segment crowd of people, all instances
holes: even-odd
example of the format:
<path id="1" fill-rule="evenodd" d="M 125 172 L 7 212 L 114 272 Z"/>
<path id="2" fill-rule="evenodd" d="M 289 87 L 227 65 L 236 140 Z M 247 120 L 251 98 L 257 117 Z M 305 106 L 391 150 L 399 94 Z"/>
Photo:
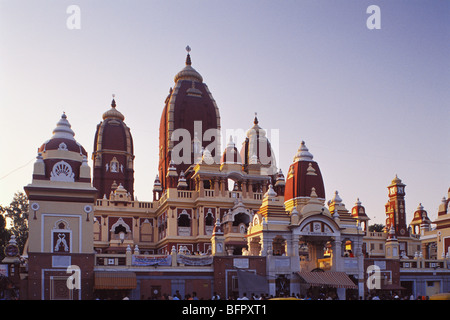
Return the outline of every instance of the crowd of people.
<path id="1" fill-rule="evenodd" d="M 207 300 L 269 300 L 275 298 L 279 298 L 305 300 L 338 300 L 339 298 L 335 292 L 331 291 L 332 292 L 321 292 L 317 294 L 313 294 L 310 292 L 303 294 L 298 293 L 289 295 L 284 294 L 276 295 L 277 296 L 266 294 L 257 294 L 253 293 L 248 295 L 244 293 L 241 295 L 231 295 L 225 298 L 214 292 L 212 296 Z M 401 295 L 395 292 L 389 293 L 377 293 L 367 294 L 364 300 L 428 300 L 429 296 L 420 296 L 414 297 L 414 295 Z M 204 296 L 199 298 L 196 292 L 189 293 L 182 296 L 178 290 L 172 295 L 164 293 L 160 299 L 165 300 L 205 300 Z M 363 298 L 349 295 L 345 300 L 363 300 Z M 145 299 L 142 296 L 141 299 Z"/>

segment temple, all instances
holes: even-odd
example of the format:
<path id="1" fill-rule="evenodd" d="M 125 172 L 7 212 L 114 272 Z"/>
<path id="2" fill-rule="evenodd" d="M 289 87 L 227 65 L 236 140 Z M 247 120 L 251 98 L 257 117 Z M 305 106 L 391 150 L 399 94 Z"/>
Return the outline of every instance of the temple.
<path id="1" fill-rule="evenodd" d="M 30 184 L 24 187 L 30 202 L 29 238 L 24 252 L 11 254 L 5 262 L 12 266 L 20 260 L 21 267 L 9 272 L 23 299 L 49 300 L 64 299 L 80 300 L 99 298 L 162 299 L 179 293 L 182 298 L 195 292 L 198 297 L 209 300 L 215 292 L 223 298 L 254 294 L 261 296 L 326 295 L 339 299 L 364 298 L 374 292 L 396 292 L 403 295 L 429 295 L 450 290 L 449 276 L 450 218 L 449 205 L 450 191 L 443 200 L 436 221 L 431 221 L 421 203 L 409 224 L 406 215 L 405 184 L 396 176 L 388 186 L 385 230 L 369 231 L 369 218 L 359 198 L 348 210 L 337 190 L 327 202 L 324 181 L 318 160 L 300 138 L 290 166 L 284 171 L 278 167 L 267 133 L 257 118 L 251 119 L 242 146 L 237 146 L 234 136 L 227 137 L 226 147 L 220 145 L 222 124 L 218 105 L 200 73 L 194 69 L 189 47 L 185 65 L 175 76 L 162 110 L 159 129 L 159 149 L 154 152 L 159 161 L 149 201 L 138 201 L 134 196 L 134 151 L 131 130 L 125 122 L 125 110 L 130 109 L 114 100 L 106 107 L 93 136 L 92 169 L 88 164 L 88 153 L 77 140 L 66 113 L 60 117 L 50 139 L 39 147 Z M 372 276 L 367 270 L 375 270 L 376 281 L 371 282 Z"/>

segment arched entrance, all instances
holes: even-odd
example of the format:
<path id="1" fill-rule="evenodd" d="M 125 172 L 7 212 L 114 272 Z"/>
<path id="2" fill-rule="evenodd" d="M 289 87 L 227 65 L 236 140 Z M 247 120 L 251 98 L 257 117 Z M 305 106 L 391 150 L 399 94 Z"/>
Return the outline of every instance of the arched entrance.
<path id="1" fill-rule="evenodd" d="M 337 253 L 340 257 L 341 248 L 339 227 L 333 219 L 323 214 L 318 214 L 316 215 L 311 215 L 300 222 L 298 227 L 293 230 L 294 234 L 298 235 L 301 248 L 302 247 L 307 247 L 307 257 L 301 261 L 300 270 L 309 271 L 318 268 L 325 270 L 331 270 L 335 269 L 333 261 Z M 340 245 L 336 246 L 337 242 Z"/>

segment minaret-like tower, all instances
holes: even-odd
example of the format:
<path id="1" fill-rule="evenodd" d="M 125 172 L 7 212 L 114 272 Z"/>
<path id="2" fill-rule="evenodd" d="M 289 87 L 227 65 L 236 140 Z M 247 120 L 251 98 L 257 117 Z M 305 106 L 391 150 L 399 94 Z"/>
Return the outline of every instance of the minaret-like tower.
<path id="1" fill-rule="evenodd" d="M 396 176 L 388 187 L 389 193 L 389 201 L 385 204 L 386 222 L 386 230 L 390 231 L 392 226 L 396 237 L 400 237 L 407 236 L 406 212 L 405 211 L 405 186 L 400 179 Z"/>
<path id="2" fill-rule="evenodd" d="M 284 202 L 287 211 L 292 211 L 293 207 L 296 207 L 298 212 L 300 212 L 302 207 L 308 203 L 313 188 L 319 200 L 325 203 L 325 192 L 324 183 L 318 163 L 313 160 L 313 155 L 311 154 L 306 146 L 304 141 L 302 140 L 301 145 L 296 154 L 287 174 L 285 185 Z"/>
<path id="3" fill-rule="evenodd" d="M 185 171 L 192 165 L 201 159 L 202 149 L 208 149 L 214 159 L 215 163 L 220 163 L 220 117 L 217 105 L 202 77 L 192 66 L 189 47 L 188 45 L 185 67 L 175 75 L 174 80 L 175 84 L 166 99 L 160 122 L 159 145 L 159 167 L 158 172 L 162 190 L 169 188 L 170 168 L 174 167 L 178 175 L 181 171 Z M 190 185 L 189 177 L 186 176 L 187 184 Z"/>
<path id="4" fill-rule="evenodd" d="M 134 199 L 134 163 L 133 142 L 131 133 L 124 121 L 125 117 L 116 108 L 116 103 L 113 94 L 113 98 L 110 109 L 103 114 L 103 121 L 98 124 L 94 140 L 94 145 L 92 157 L 94 163 L 93 184 L 98 191 L 97 198 L 107 197 L 121 184 Z"/>
<path id="5" fill-rule="evenodd" d="M 30 202 L 30 207 L 28 223 L 29 233 L 27 242 L 28 262 L 28 298 L 34 300 L 79 299 L 92 299 L 92 287 L 94 279 L 93 214 L 93 208 L 97 191 L 91 184 L 90 168 L 87 161 L 87 152 L 74 138 L 75 134 L 64 113 L 58 122 L 51 138 L 40 146 L 34 166 L 32 182 L 23 188 Z M 71 282 L 68 278 L 74 269 L 78 271 Z"/>

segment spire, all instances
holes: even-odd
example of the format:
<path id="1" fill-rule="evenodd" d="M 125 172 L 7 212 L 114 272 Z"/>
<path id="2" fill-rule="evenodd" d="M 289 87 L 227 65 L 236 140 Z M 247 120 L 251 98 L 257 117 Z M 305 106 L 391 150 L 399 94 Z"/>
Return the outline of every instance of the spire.
<path id="1" fill-rule="evenodd" d="M 190 55 L 191 47 L 190 49 L 189 44 L 186 48 L 186 50 L 188 53 L 186 59 L 186 65 L 190 65 L 189 66 L 192 64 L 191 61 Z"/>
<path id="2" fill-rule="evenodd" d="M 58 122 L 55 129 L 53 131 L 53 138 L 64 138 L 72 140 L 76 140 L 74 138 L 75 134 L 73 130 L 72 131 L 71 126 L 67 119 L 65 112 L 61 115 L 61 119 Z"/>
<path id="3" fill-rule="evenodd" d="M 104 120 L 110 118 L 115 119 L 119 119 L 123 121 L 125 117 L 124 117 L 122 113 L 121 113 L 116 109 L 115 94 L 112 94 L 113 99 L 112 100 L 111 105 L 111 109 L 105 112 L 102 117 L 103 119 Z"/>
<path id="4" fill-rule="evenodd" d="M 187 45 L 186 50 L 188 53 L 186 59 L 186 65 L 181 71 L 177 73 L 174 79 L 175 82 L 178 82 L 178 80 L 185 80 L 196 81 L 202 83 L 203 79 L 201 75 L 191 66 L 192 62 L 191 61 L 190 54 L 191 48 Z"/>
<path id="5" fill-rule="evenodd" d="M 294 162 L 301 161 L 311 161 L 313 160 L 313 156 L 309 151 L 309 150 L 306 146 L 304 141 L 302 141 L 301 144 L 300 148 L 299 148 L 297 153 L 294 158 Z"/>

